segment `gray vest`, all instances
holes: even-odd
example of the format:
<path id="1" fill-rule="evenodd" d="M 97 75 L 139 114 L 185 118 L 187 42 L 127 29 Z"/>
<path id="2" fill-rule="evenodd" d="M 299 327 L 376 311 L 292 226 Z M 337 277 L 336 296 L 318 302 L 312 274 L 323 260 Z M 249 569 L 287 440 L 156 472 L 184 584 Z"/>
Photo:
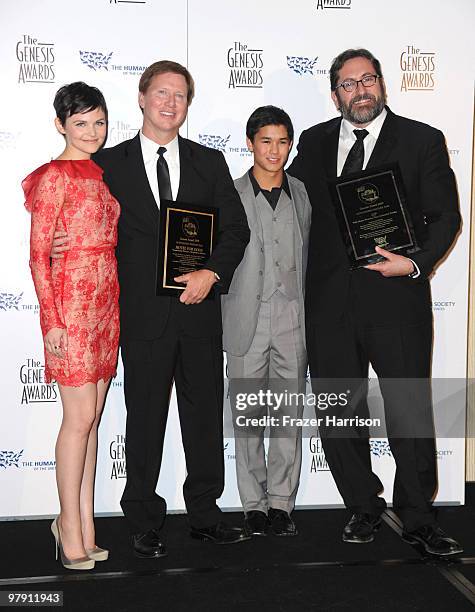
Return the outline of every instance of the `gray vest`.
<path id="1" fill-rule="evenodd" d="M 262 301 L 268 301 L 276 291 L 279 291 L 289 299 L 298 299 L 299 295 L 295 256 L 294 239 L 294 224 L 293 204 L 286 192 L 282 190 L 275 210 L 274 211 L 264 196 L 260 191 L 256 199 L 257 210 L 260 217 L 263 233 L 264 252 L 265 258 L 264 281 Z"/>

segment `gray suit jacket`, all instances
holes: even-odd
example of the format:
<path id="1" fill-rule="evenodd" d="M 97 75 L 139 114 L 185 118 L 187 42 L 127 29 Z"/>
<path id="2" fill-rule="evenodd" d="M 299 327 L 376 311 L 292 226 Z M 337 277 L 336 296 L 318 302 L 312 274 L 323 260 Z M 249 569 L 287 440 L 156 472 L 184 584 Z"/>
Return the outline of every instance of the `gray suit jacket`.
<path id="1" fill-rule="evenodd" d="M 242 261 L 236 269 L 227 294 L 222 296 L 223 340 L 223 349 L 233 355 L 242 356 L 248 351 L 256 330 L 261 300 L 264 278 L 257 272 L 264 269 L 264 253 L 261 220 L 256 208 L 256 200 L 251 182 L 247 173 L 234 182 L 244 207 L 251 232 L 251 236 Z M 287 175 L 293 204 L 295 260 L 298 274 L 300 325 L 303 340 L 305 343 L 304 305 L 304 293 L 309 234 L 311 219 L 311 207 L 304 184 L 299 180 Z"/>

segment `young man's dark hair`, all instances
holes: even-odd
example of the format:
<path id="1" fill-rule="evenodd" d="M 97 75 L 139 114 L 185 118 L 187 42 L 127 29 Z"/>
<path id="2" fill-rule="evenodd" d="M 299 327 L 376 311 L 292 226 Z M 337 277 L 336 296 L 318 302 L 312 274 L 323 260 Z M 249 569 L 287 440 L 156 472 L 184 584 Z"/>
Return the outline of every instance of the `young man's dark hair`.
<path id="1" fill-rule="evenodd" d="M 331 90 L 335 92 L 339 76 L 339 72 L 344 64 L 349 60 L 360 57 L 362 57 L 370 61 L 372 64 L 376 75 L 382 77 L 381 65 L 378 59 L 369 51 L 363 48 L 351 49 L 346 50 L 337 56 L 333 61 L 330 68 L 330 80 Z"/>
<path id="2" fill-rule="evenodd" d="M 290 141 L 293 141 L 294 133 L 293 125 L 289 116 L 283 109 L 271 105 L 267 105 L 258 108 L 252 113 L 247 122 L 246 129 L 246 136 L 252 143 L 255 136 L 260 129 L 268 125 L 281 125 L 285 126 Z"/>
<path id="3" fill-rule="evenodd" d="M 107 119 L 108 113 L 106 103 L 103 95 L 100 90 L 83 82 L 74 82 L 60 88 L 56 93 L 53 104 L 58 118 L 63 126 L 67 118 L 77 113 L 85 113 L 99 108 L 103 111 Z"/>

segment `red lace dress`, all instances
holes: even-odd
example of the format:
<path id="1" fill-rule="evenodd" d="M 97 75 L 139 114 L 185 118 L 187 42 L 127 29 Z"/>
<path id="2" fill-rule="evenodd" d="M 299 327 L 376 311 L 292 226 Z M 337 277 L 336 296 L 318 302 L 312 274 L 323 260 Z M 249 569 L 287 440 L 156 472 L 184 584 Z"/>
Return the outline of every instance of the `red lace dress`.
<path id="1" fill-rule="evenodd" d="M 22 183 L 26 199 L 25 206 L 31 212 L 30 267 L 40 306 L 40 319 L 43 336 L 53 327 L 66 328 L 69 346 L 63 359 L 45 351 L 45 377 L 47 382 L 54 380 L 66 386 L 80 386 L 88 382 L 96 383 L 100 379 L 107 380 L 116 373 L 119 331 L 119 291 L 115 253 L 117 238 L 117 224 L 120 211 L 119 204 L 110 193 L 102 178 L 102 169 L 91 160 L 54 160 L 31 173 Z M 70 249 L 62 259 L 54 259 L 50 267 L 50 254 L 55 228 L 65 230 L 70 239 Z"/>

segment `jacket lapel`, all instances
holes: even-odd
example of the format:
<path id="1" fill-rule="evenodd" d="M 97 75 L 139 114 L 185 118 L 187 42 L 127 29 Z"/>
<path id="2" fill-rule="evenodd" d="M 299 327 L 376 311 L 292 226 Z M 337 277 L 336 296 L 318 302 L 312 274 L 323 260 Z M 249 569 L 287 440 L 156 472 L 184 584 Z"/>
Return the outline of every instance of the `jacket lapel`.
<path id="1" fill-rule="evenodd" d="M 125 173 L 125 177 L 136 177 L 136 180 L 131 183 L 133 187 L 133 200 L 138 206 L 142 206 L 147 216 L 154 224 L 158 223 L 159 214 L 158 207 L 150 187 L 144 164 L 139 135 L 138 133 L 130 142 L 126 149 L 126 159 L 127 169 Z"/>
<path id="2" fill-rule="evenodd" d="M 397 141 L 397 131 L 395 128 L 395 116 L 387 107 L 387 115 L 385 119 L 378 138 L 372 153 L 366 167 L 369 168 L 380 166 L 386 162 L 390 157 L 395 148 Z"/>
<path id="3" fill-rule="evenodd" d="M 193 177 L 192 152 L 186 142 L 182 137 L 178 136 L 180 172 L 180 176 L 179 187 L 176 200 L 186 202 L 191 202 L 193 199 L 192 191 Z"/>
<path id="4" fill-rule="evenodd" d="M 242 177 L 235 182 L 235 186 L 239 194 L 246 213 L 249 227 L 256 230 L 256 235 L 262 244 L 263 242 L 263 232 L 261 219 L 257 209 L 257 203 L 253 187 L 247 172 Z"/>
<path id="5" fill-rule="evenodd" d="M 324 152 L 324 164 L 326 175 L 328 179 L 334 179 L 337 175 L 337 171 L 338 149 L 341 118 L 337 118 L 328 128 L 324 140 L 322 148 Z"/>
<path id="6" fill-rule="evenodd" d="M 302 231 L 303 223 L 303 211 L 302 204 L 301 200 L 297 197 L 292 186 L 291 181 L 289 181 L 289 185 L 291 196 L 291 201 L 293 205 L 294 225 L 294 238 L 296 250 L 296 253 L 300 252 L 301 247 L 303 240 L 303 235 Z"/>

